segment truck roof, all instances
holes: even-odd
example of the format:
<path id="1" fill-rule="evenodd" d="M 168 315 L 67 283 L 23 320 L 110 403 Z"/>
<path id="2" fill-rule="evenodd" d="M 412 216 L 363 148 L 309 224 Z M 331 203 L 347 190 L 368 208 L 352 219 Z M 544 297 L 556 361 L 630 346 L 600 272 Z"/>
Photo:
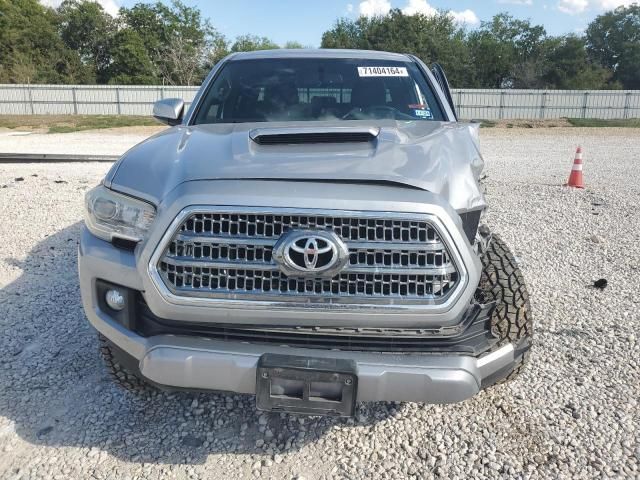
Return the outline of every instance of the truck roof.
<path id="1" fill-rule="evenodd" d="M 406 61 L 410 60 L 409 55 L 388 52 L 367 50 L 329 49 L 304 49 L 283 49 L 263 50 L 247 52 L 240 52 L 232 55 L 231 60 L 261 59 L 278 58 L 334 58 L 339 59 L 350 58 L 376 60 L 385 60 Z"/>

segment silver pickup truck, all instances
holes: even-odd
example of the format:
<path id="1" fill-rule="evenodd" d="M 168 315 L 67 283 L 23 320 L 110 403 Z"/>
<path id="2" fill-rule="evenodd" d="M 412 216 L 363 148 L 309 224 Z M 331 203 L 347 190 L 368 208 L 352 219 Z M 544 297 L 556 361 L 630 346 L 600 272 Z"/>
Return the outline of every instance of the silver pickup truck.
<path id="1" fill-rule="evenodd" d="M 163 99 L 154 106 L 154 117 L 172 127 L 136 146 L 115 163 L 100 185 L 86 194 L 86 219 L 78 252 L 82 298 L 88 319 L 98 331 L 103 356 L 115 380 L 126 387 L 229 391 L 256 395 L 257 409 L 315 415 L 352 416 L 357 401 L 459 402 L 496 383 L 512 378 L 522 368 L 531 348 L 532 322 L 527 290 L 515 259 L 501 239 L 479 224 L 486 205 L 479 179 L 483 164 L 476 125 L 458 122 L 445 74 L 437 64 L 431 70 L 415 56 L 380 52 L 336 50 L 282 50 L 232 54 L 215 66 L 188 109 L 180 99 Z"/>

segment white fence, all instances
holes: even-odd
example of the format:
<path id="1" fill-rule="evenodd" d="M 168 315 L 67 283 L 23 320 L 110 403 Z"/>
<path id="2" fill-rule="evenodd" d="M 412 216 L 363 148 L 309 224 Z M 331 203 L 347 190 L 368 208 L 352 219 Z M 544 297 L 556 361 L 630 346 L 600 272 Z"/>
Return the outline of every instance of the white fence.
<path id="1" fill-rule="evenodd" d="M 0 115 L 62 115 L 66 114 L 87 115 L 151 115 L 153 103 L 162 98 L 180 97 L 184 99 L 190 105 L 199 87 L 143 86 L 82 85 L 0 85 Z"/>
<path id="2" fill-rule="evenodd" d="M 576 118 L 621 119 L 640 118 L 640 91 L 607 90 L 485 90 L 467 89 L 467 90 L 453 90 L 453 99 L 461 118 L 470 119 L 543 119 Z"/>
<path id="3" fill-rule="evenodd" d="M 562 117 L 612 119 L 640 118 L 640 91 L 632 91 L 514 90 L 455 89 L 452 93 L 460 118 L 469 119 L 554 119 Z M 190 105 L 199 87 L 130 86 L 40 85 L 0 85 L 0 114 L 9 115 L 89 114 L 151 115 L 153 102 L 163 98 L 181 97 Z"/>

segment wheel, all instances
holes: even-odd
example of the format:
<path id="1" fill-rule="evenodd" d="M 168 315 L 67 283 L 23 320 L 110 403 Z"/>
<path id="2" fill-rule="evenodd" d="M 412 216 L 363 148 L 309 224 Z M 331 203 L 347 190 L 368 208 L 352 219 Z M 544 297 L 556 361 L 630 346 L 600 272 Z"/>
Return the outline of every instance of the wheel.
<path id="1" fill-rule="evenodd" d="M 98 333 L 99 346 L 100 354 L 114 383 L 128 391 L 138 394 L 143 394 L 151 392 L 155 390 L 153 386 L 144 381 L 136 372 L 137 368 L 135 360 L 108 340 L 107 338 Z"/>
<path id="2" fill-rule="evenodd" d="M 510 343 L 514 345 L 516 359 L 514 367 L 506 372 L 502 372 L 495 378 L 488 379 L 487 385 L 503 383 L 512 379 L 519 375 L 528 361 L 533 334 L 533 321 L 528 291 L 521 271 L 511 251 L 504 241 L 497 235 L 490 235 L 486 229 L 481 234 L 487 241 L 481 253 L 481 259 L 483 267 L 481 278 L 476 295 L 476 300 L 482 303 L 497 302 L 491 317 L 492 332 L 498 339 L 497 348 Z"/>

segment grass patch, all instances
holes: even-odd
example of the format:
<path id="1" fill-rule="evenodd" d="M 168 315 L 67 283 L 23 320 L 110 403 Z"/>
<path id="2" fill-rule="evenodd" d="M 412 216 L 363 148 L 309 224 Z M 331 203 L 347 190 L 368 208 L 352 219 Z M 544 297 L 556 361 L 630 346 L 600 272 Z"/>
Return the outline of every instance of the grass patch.
<path id="1" fill-rule="evenodd" d="M 640 128 L 640 119 L 619 119 L 613 120 L 591 119 L 587 119 L 567 118 L 568 122 L 573 126 L 578 127 L 612 127 L 635 128 Z"/>
<path id="2" fill-rule="evenodd" d="M 491 128 L 496 127 L 497 123 L 498 122 L 487 120 L 481 120 L 480 123 L 480 128 Z"/>
<path id="3" fill-rule="evenodd" d="M 13 115 L 9 116 L 0 116 L 0 128 L 45 131 L 49 133 L 65 133 L 89 130 L 123 127 L 142 126 L 159 126 L 160 124 L 151 117 L 141 116 L 94 115 L 52 115 L 18 116 Z"/>

